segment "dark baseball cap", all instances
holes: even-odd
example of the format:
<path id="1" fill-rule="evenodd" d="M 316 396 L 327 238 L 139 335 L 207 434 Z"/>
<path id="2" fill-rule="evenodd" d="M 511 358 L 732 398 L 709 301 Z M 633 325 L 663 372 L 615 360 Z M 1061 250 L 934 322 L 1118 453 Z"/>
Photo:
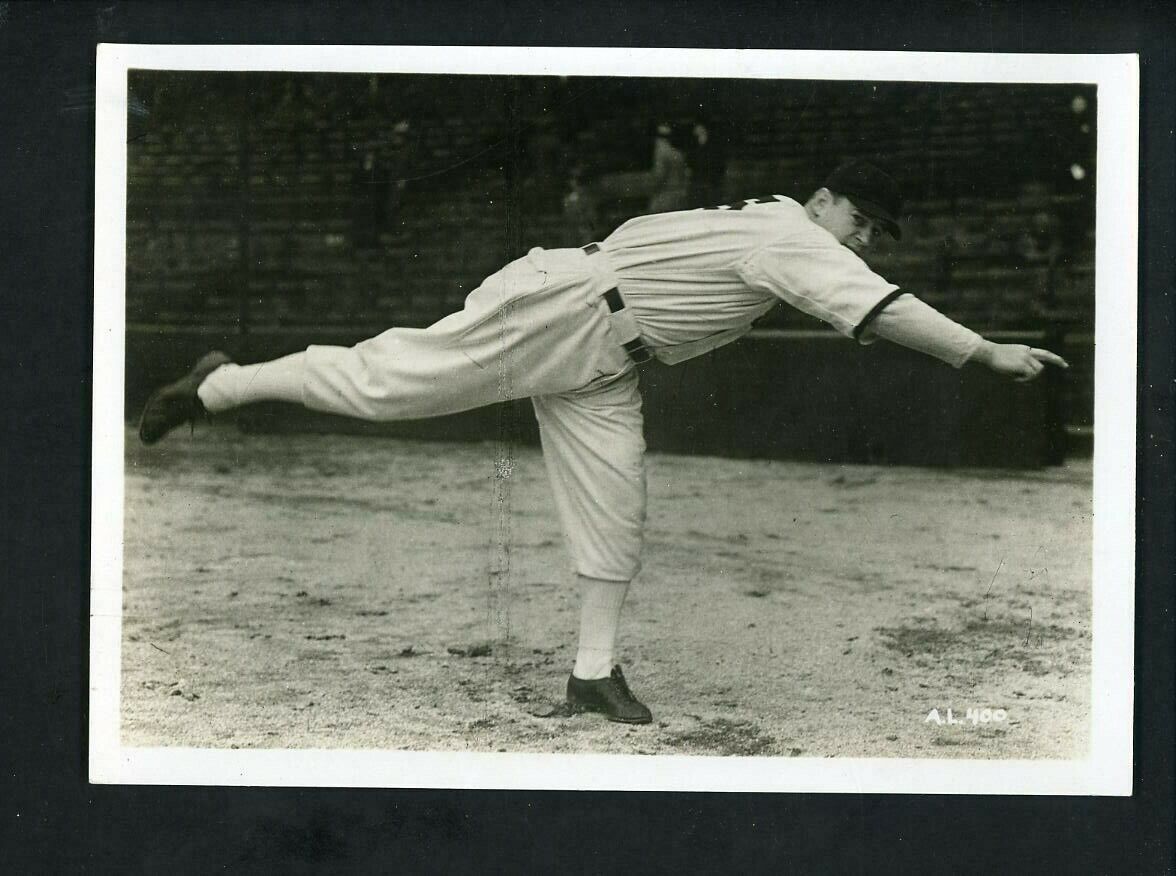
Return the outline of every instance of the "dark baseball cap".
<path id="1" fill-rule="evenodd" d="M 899 185 L 891 175 L 873 163 L 863 160 L 850 160 L 838 166 L 824 182 L 824 187 L 835 193 L 849 198 L 857 209 L 879 223 L 896 240 L 901 239 L 901 232 L 896 217 L 901 212 L 902 198 Z"/>

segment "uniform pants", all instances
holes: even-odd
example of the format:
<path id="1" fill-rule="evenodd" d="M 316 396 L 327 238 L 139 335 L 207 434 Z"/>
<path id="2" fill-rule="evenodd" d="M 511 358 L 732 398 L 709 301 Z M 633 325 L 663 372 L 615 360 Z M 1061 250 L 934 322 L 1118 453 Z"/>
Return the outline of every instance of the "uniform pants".
<path id="1" fill-rule="evenodd" d="M 303 402 L 311 409 L 370 420 L 383 421 L 440 416 L 518 398 L 532 397 L 540 429 L 541 441 L 559 516 L 577 573 L 594 578 L 627 582 L 638 572 L 646 500 L 641 402 L 635 366 L 611 329 L 603 293 L 617 285 L 606 259 L 577 249 L 545 250 L 537 248 L 489 277 L 467 297 L 463 309 L 424 329 L 394 328 L 352 347 L 309 346 L 304 371 Z"/>

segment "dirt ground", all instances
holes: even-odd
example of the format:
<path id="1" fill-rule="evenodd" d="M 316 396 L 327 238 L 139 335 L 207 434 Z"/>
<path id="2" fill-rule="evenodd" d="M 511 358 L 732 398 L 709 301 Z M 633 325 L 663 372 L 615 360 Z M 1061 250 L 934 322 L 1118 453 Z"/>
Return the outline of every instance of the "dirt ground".
<path id="1" fill-rule="evenodd" d="M 1081 758 L 1089 741 L 1091 468 L 1088 460 L 1038 472 L 945 471 L 649 455 L 650 506 L 644 568 L 631 590 L 621 633 L 621 656 L 630 684 L 656 715 L 653 725 L 626 728 L 594 715 L 552 715 L 573 662 L 578 602 L 538 449 L 518 446 L 506 464 L 496 464 L 496 446 L 313 435 L 246 436 L 224 427 L 177 433 L 150 449 L 127 432 L 122 705 L 123 745 L 866 757 Z"/>

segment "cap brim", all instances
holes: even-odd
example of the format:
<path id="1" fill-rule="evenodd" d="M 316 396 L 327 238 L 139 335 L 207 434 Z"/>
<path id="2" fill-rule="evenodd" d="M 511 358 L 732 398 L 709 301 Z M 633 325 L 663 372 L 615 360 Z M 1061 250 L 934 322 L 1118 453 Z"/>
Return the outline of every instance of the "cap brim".
<path id="1" fill-rule="evenodd" d="M 858 210 L 877 222 L 896 240 L 901 240 L 901 229 L 897 222 L 889 212 L 882 207 L 868 200 L 858 198 L 848 193 L 844 193 Z"/>
<path id="2" fill-rule="evenodd" d="M 896 221 L 888 217 L 874 217 L 891 236 L 895 240 L 899 242 L 902 238 L 901 228 Z"/>

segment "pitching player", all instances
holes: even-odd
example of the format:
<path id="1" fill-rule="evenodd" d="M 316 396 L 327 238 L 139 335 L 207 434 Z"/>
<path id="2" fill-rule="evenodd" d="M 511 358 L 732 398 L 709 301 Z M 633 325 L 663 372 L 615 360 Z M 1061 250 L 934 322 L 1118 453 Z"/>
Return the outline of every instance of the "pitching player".
<path id="1" fill-rule="evenodd" d="M 238 366 L 221 353 L 208 353 L 185 377 L 160 389 L 147 402 L 140 421 L 140 438 L 149 445 L 182 423 L 259 401 L 289 401 L 317 411 L 381 421 L 444 415 L 515 398 L 531 397 L 560 520 L 582 591 L 578 652 L 565 694 L 572 709 L 600 712 L 613 722 L 648 723 L 651 713 L 632 693 L 615 659 L 616 635 L 629 583 L 639 569 L 646 504 L 643 425 L 637 366 L 653 357 L 669 365 L 703 354 L 746 333 L 754 320 L 782 301 L 820 319 L 862 344 L 881 337 L 932 356 L 956 368 L 973 361 L 1018 381 L 1033 380 L 1047 364 L 1068 368 L 1066 361 L 1046 350 L 990 342 L 875 274 L 860 257 L 885 232 L 899 239 L 900 188 L 888 174 L 866 161 L 841 165 L 804 205 L 777 194 L 726 206 L 642 216 L 626 222 L 604 240 L 577 249 L 533 250 L 485 279 L 467 298 L 463 309 L 424 329 L 394 328 L 351 347 L 317 346 L 270 362 Z"/>

